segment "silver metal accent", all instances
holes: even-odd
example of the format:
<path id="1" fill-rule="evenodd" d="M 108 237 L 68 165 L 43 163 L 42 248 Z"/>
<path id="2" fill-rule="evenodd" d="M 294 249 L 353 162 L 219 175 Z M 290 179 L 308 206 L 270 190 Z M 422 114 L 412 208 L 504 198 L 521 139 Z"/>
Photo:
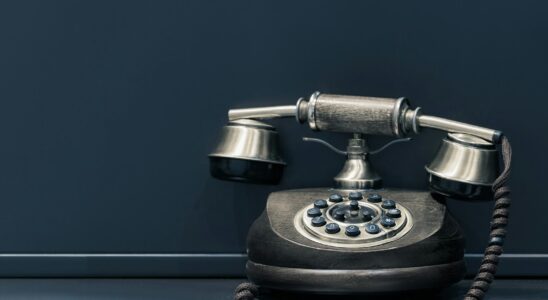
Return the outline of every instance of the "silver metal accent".
<path id="1" fill-rule="evenodd" d="M 316 91 L 310 96 L 308 104 L 308 121 L 309 127 L 313 130 L 318 130 L 318 128 L 316 124 L 316 116 L 315 109 L 318 97 L 320 96 L 320 92 Z"/>
<path id="2" fill-rule="evenodd" d="M 363 134 L 405 136 L 412 131 L 418 135 L 421 127 L 438 129 L 444 131 L 470 134 L 498 144 L 502 132 L 496 130 L 433 116 L 421 114 L 421 108 L 411 109 L 406 98 L 384 98 L 325 94 L 314 92 L 307 101 L 301 97 L 296 105 L 276 106 L 238 109 L 231 109 L 228 113 L 229 120 L 246 119 L 267 119 L 289 117 L 295 117 L 300 124 L 307 121 L 311 130 L 342 132 L 358 132 Z"/>
<path id="3" fill-rule="evenodd" d="M 498 153 L 493 144 L 476 136 L 460 133 L 449 133 L 447 138 L 443 139 L 440 147 L 436 155 L 431 163 L 425 167 L 427 172 L 438 177 L 448 180 L 475 185 L 490 186 L 494 181 L 498 175 L 499 169 Z"/>
<path id="4" fill-rule="evenodd" d="M 413 112 L 412 119 L 412 127 L 413 131 L 415 134 L 419 134 L 420 132 L 420 127 L 418 123 L 418 117 L 421 116 L 422 112 L 422 108 L 421 107 L 417 107 Z"/>
<path id="5" fill-rule="evenodd" d="M 340 150 L 334 146 L 323 140 L 315 138 L 303 137 L 303 141 L 308 142 L 315 142 L 321 144 L 325 146 L 336 153 L 342 155 L 347 155 L 348 153 L 346 151 Z"/>
<path id="6" fill-rule="evenodd" d="M 395 136 L 402 136 L 403 134 L 400 124 L 402 123 L 400 121 L 403 115 L 402 111 L 404 111 L 408 108 L 409 104 L 407 99 L 403 97 L 396 99 L 396 102 L 392 117 L 392 130 Z"/>
<path id="7" fill-rule="evenodd" d="M 342 204 L 348 204 L 347 196 L 344 201 L 339 203 L 328 202 L 328 207 L 322 210 L 322 215 L 326 220 L 327 223 L 337 223 L 341 229 L 339 233 L 331 234 L 325 233 L 325 226 L 315 227 L 311 225 L 311 218 L 307 214 L 307 210 L 314 207 L 314 205 L 308 205 L 295 214 L 294 223 L 296 230 L 305 237 L 318 243 L 339 248 L 354 248 L 371 247 L 385 244 L 403 237 L 413 226 L 413 221 L 409 210 L 400 204 L 396 207 L 401 211 L 401 218 L 394 218 L 396 225 L 390 228 L 386 228 L 380 225 L 379 221 L 384 211 L 380 203 L 371 203 L 363 201 L 358 201 L 360 206 L 370 208 L 375 212 L 376 216 L 373 220 L 360 223 L 347 223 L 336 220 L 331 216 L 330 212 L 338 206 Z M 361 232 L 359 236 L 353 237 L 346 236 L 345 232 L 346 226 L 354 225 L 359 227 Z M 366 232 L 364 226 L 371 223 L 377 224 L 381 231 L 377 234 L 370 234 Z"/>
<path id="8" fill-rule="evenodd" d="M 325 146 L 336 153 L 342 155 L 346 155 L 349 153 L 347 152 L 339 149 L 324 140 L 315 138 L 303 137 L 303 141 L 308 142 L 315 142 L 321 144 Z M 408 142 L 412 140 L 412 138 L 402 138 L 400 139 L 396 139 L 389 142 L 384 145 L 376 150 L 370 151 L 367 154 L 375 155 L 385 150 L 389 147 L 395 144 L 403 142 Z"/>
<path id="9" fill-rule="evenodd" d="M 347 151 L 343 151 L 338 149 L 324 140 L 312 138 L 303 137 L 303 141 L 315 142 L 320 143 L 336 153 L 347 156 L 347 159 L 342 169 L 334 178 L 336 188 L 341 189 L 377 189 L 382 187 L 382 179 L 372 165 L 368 158 L 368 148 L 365 141 L 360 134 L 355 133 L 353 138 L 348 141 Z M 379 150 L 382 150 L 386 147 L 384 147 Z"/>
<path id="10" fill-rule="evenodd" d="M 389 147 L 395 144 L 404 142 L 408 142 L 412 140 L 412 138 L 403 138 L 399 139 L 396 139 L 391 141 L 387 143 L 381 147 L 375 150 L 371 151 L 369 151 L 369 154 L 374 155 L 379 153 L 383 151 Z"/>
<path id="11" fill-rule="evenodd" d="M 367 189 L 377 189 L 382 187 L 382 178 L 376 171 L 367 157 L 349 156 L 340 172 L 334 177 L 335 187 L 339 189 L 358 189 L 362 190 Z"/>
<path id="12" fill-rule="evenodd" d="M 266 162 L 285 165 L 281 157 L 278 144 L 278 134 L 274 127 L 258 121 L 246 119 L 240 119 L 231 122 L 227 125 L 223 127 L 220 140 L 215 150 L 208 156 L 213 157 L 219 157 L 243 159 L 248 160 Z"/>
<path id="13" fill-rule="evenodd" d="M 406 100 L 402 98 L 398 99 L 390 98 L 366 97 L 315 93 L 311 98 L 308 104 L 308 121 L 310 126 L 313 130 L 343 132 L 355 132 L 364 134 L 379 135 L 398 136 L 403 135 L 404 131 L 402 127 L 404 113 L 407 109 L 408 105 Z"/>
<path id="14" fill-rule="evenodd" d="M 396 139 L 373 151 L 369 151 L 365 141 L 360 134 L 354 132 L 354 137 L 348 141 L 347 151 L 340 150 L 324 140 L 313 138 L 303 137 L 303 141 L 308 142 L 315 142 L 323 145 L 338 154 L 348 156 L 342 169 L 334 178 L 337 188 L 342 189 L 369 189 L 380 188 L 382 185 L 382 177 L 376 172 L 368 158 L 369 154 L 377 154 L 389 147 L 398 143 L 410 141 L 411 138 Z"/>
<path id="15" fill-rule="evenodd" d="M 433 116 L 426 115 L 422 115 L 418 117 L 418 122 L 419 126 L 424 127 L 437 129 L 442 130 L 449 132 L 462 133 L 473 135 L 484 139 L 493 142 L 497 135 L 497 131 L 492 129 L 487 128 L 447 119 Z"/>
<path id="16" fill-rule="evenodd" d="M 307 103 L 307 101 L 302 97 L 298 99 L 296 104 L 295 107 L 296 111 L 295 112 L 295 118 L 298 123 L 303 123 L 301 119 L 300 111 L 299 111 L 301 107 L 304 103 L 305 106 Z"/>
<path id="17" fill-rule="evenodd" d="M 349 139 L 346 153 L 347 155 L 347 159 L 342 169 L 334 178 L 336 188 L 343 189 L 377 189 L 382 187 L 382 179 L 369 160 L 368 149 L 365 139 L 361 138 L 361 135 L 355 133 L 354 138 Z"/>
<path id="18" fill-rule="evenodd" d="M 228 110 L 228 117 L 229 121 L 240 119 L 268 119 L 286 117 L 297 117 L 297 110 L 296 105 L 288 105 L 284 106 L 280 106 L 260 107 L 253 108 L 233 109 Z"/>

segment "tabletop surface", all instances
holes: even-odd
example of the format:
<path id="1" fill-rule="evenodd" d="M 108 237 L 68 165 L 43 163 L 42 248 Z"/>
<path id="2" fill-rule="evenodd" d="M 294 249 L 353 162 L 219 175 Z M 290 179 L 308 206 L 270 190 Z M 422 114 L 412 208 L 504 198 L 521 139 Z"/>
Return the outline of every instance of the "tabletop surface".
<path id="1" fill-rule="evenodd" d="M 161 299 L 167 300 L 192 299 L 205 299 L 228 300 L 232 299 L 232 292 L 235 286 L 244 279 L 0 279 L 0 299 L 54 299 L 58 300 L 71 299 L 116 299 L 120 300 Z M 500 279 L 495 282 L 486 299 L 548 299 L 548 279 L 523 280 L 507 279 Z M 400 299 L 461 299 L 470 281 L 464 281 L 441 293 L 441 295 L 426 297 L 418 295 L 410 298 L 408 294 Z M 333 299 L 338 297 L 304 297 L 300 295 L 271 295 L 260 299 Z M 344 299 L 363 299 L 363 297 L 344 297 Z"/>

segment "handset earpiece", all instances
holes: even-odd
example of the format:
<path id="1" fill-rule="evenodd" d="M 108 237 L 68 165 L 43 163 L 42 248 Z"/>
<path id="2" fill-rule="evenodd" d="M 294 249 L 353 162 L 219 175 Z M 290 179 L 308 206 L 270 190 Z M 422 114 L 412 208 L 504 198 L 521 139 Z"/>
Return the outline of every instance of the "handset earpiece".
<path id="1" fill-rule="evenodd" d="M 429 175 L 429 179 L 430 189 L 434 192 L 452 198 L 474 200 L 491 200 L 493 196 L 491 187 L 499 173 L 499 165 L 498 152 L 494 144 L 483 139 L 468 134 L 458 133 L 449 133 L 442 142 L 434 159 L 425 168 Z"/>
<path id="2" fill-rule="evenodd" d="M 214 151 L 209 155 L 210 165 L 210 172 L 212 176 L 219 179 L 252 183 L 273 184 L 277 184 L 281 179 L 286 163 L 282 160 L 279 149 L 278 133 L 274 127 L 265 123 L 249 119 L 239 119 L 230 122 L 223 127 L 219 143 Z"/>

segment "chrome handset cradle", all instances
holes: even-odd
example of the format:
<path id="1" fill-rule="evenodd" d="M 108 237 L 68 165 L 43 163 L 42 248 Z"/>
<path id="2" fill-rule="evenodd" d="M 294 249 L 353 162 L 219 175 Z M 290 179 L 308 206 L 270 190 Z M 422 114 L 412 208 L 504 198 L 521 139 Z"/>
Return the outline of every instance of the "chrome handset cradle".
<path id="1" fill-rule="evenodd" d="M 378 189 L 382 188 L 382 178 L 372 165 L 368 156 L 379 153 L 390 146 L 400 142 L 408 142 L 410 138 L 397 139 L 390 142 L 378 149 L 371 151 L 368 147 L 365 139 L 360 133 L 354 133 L 352 138 L 348 140 L 348 143 L 346 151 L 338 149 L 324 140 L 312 138 L 304 137 L 302 141 L 311 142 L 315 142 L 323 145 L 338 154 L 346 156 L 347 159 L 341 171 L 334 178 L 335 184 L 335 188 L 344 190 L 361 189 Z"/>
<path id="2" fill-rule="evenodd" d="M 489 194 L 489 186 L 493 181 L 498 171 L 498 164 L 492 159 L 481 159 L 486 155 L 493 158 L 494 144 L 499 142 L 502 135 L 500 131 L 433 116 L 423 115 L 421 108 L 412 108 L 406 98 L 387 98 L 335 95 L 315 92 L 308 99 L 300 98 L 295 105 L 237 109 L 229 109 L 228 116 L 230 122 L 224 129 L 218 148 L 210 154 L 211 164 L 211 173 L 216 177 L 223 179 L 264 183 L 277 183 L 281 178 L 285 164 L 282 159 L 277 144 L 278 135 L 275 128 L 258 120 L 293 117 L 301 124 L 308 124 L 311 130 L 350 133 L 354 134 L 354 138 L 350 140 L 347 153 L 348 158 L 341 172 L 335 178 L 336 188 L 379 188 L 382 184 L 381 178 L 372 167 L 368 157 L 372 152 L 368 152 L 363 135 L 384 135 L 400 137 L 406 137 L 420 133 L 421 128 L 432 128 L 446 131 L 451 134 L 442 143 L 440 152 L 432 163 L 426 168 L 432 189 L 442 194 L 462 198 L 479 198 Z M 453 157 L 466 162 L 465 167 L 469 173 L 465 179 L 458 170 L 459 165 L 451 162 Z M 483 182 L 474 180 L 474 177 L 484 178 Z M 484 176 L 487 168 L 490 176 Z"/>

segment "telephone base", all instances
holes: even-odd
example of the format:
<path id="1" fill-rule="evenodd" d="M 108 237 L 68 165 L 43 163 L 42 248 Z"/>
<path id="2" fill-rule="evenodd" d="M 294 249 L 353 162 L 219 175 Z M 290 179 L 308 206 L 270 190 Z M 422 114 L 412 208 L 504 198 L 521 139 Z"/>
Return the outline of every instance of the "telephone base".
<path id="1" fill-rule="evenodd" d="M 462 279 L 465 273 L 463 258 L 464 254 L 464 238 L 458 224 L 448 213 L 443 198 L 436 198 L 428 192 L 397 189 L 385 189 L 373 191 L 388 201 L 367 198 L 368 192 L 362 190 L 363 200 L 351 200 L 350 191 L 316 188 L 281 191 L 270 194 L 265 210 L 250 229 L 247 242 L 249 260 L 246 267 L 248 278 L 260 286 L 274 290 L 326 294 L 349 294 L 390 293 L 423 290 L 440 290 Z M 316 206 L 317 199 L 323 199 L 329 202 L 326 207 L 325 201 L 318 202 L 320 209 L 310 211 L 314 215 L 318 214 L 327 221 L 318 223 L 307 215 L 313 202 Z M 393 224 L 383 222 L 394 207 L 399 210 L 399 216 L 392 214 Z M 327 228 L 330 223 L 336 223 L 340 230 L 335 233 Z M 328 200 L 334 193 L 341 194 L 343 199 Z M 350 229 L 358 229 L 358 235 L 344 235 Z M 377 232 L 368 230 L 372 224 L 376 226 Z M 334 210 L 341 210 L 346 214 L 339 216 Z"/>
<path id="2" fill-rule="evenodd" d="M 327 269 L 323 270 L 314 269 L 292 268 L 264 265 L 248 261 L 246 265 L 246 271 L 248 275 L 257 284 L 263 287 L 278 290 L 325 294 L 374 294 L 407 291 L 425 291 L 448 286 L 462 278 L 465 271 L 464 261 L 460 261 L 437 265 L 416 267 L 380 269 L 354 270 Z M 420 277 L 420 281 L 415 280 Z"/>

